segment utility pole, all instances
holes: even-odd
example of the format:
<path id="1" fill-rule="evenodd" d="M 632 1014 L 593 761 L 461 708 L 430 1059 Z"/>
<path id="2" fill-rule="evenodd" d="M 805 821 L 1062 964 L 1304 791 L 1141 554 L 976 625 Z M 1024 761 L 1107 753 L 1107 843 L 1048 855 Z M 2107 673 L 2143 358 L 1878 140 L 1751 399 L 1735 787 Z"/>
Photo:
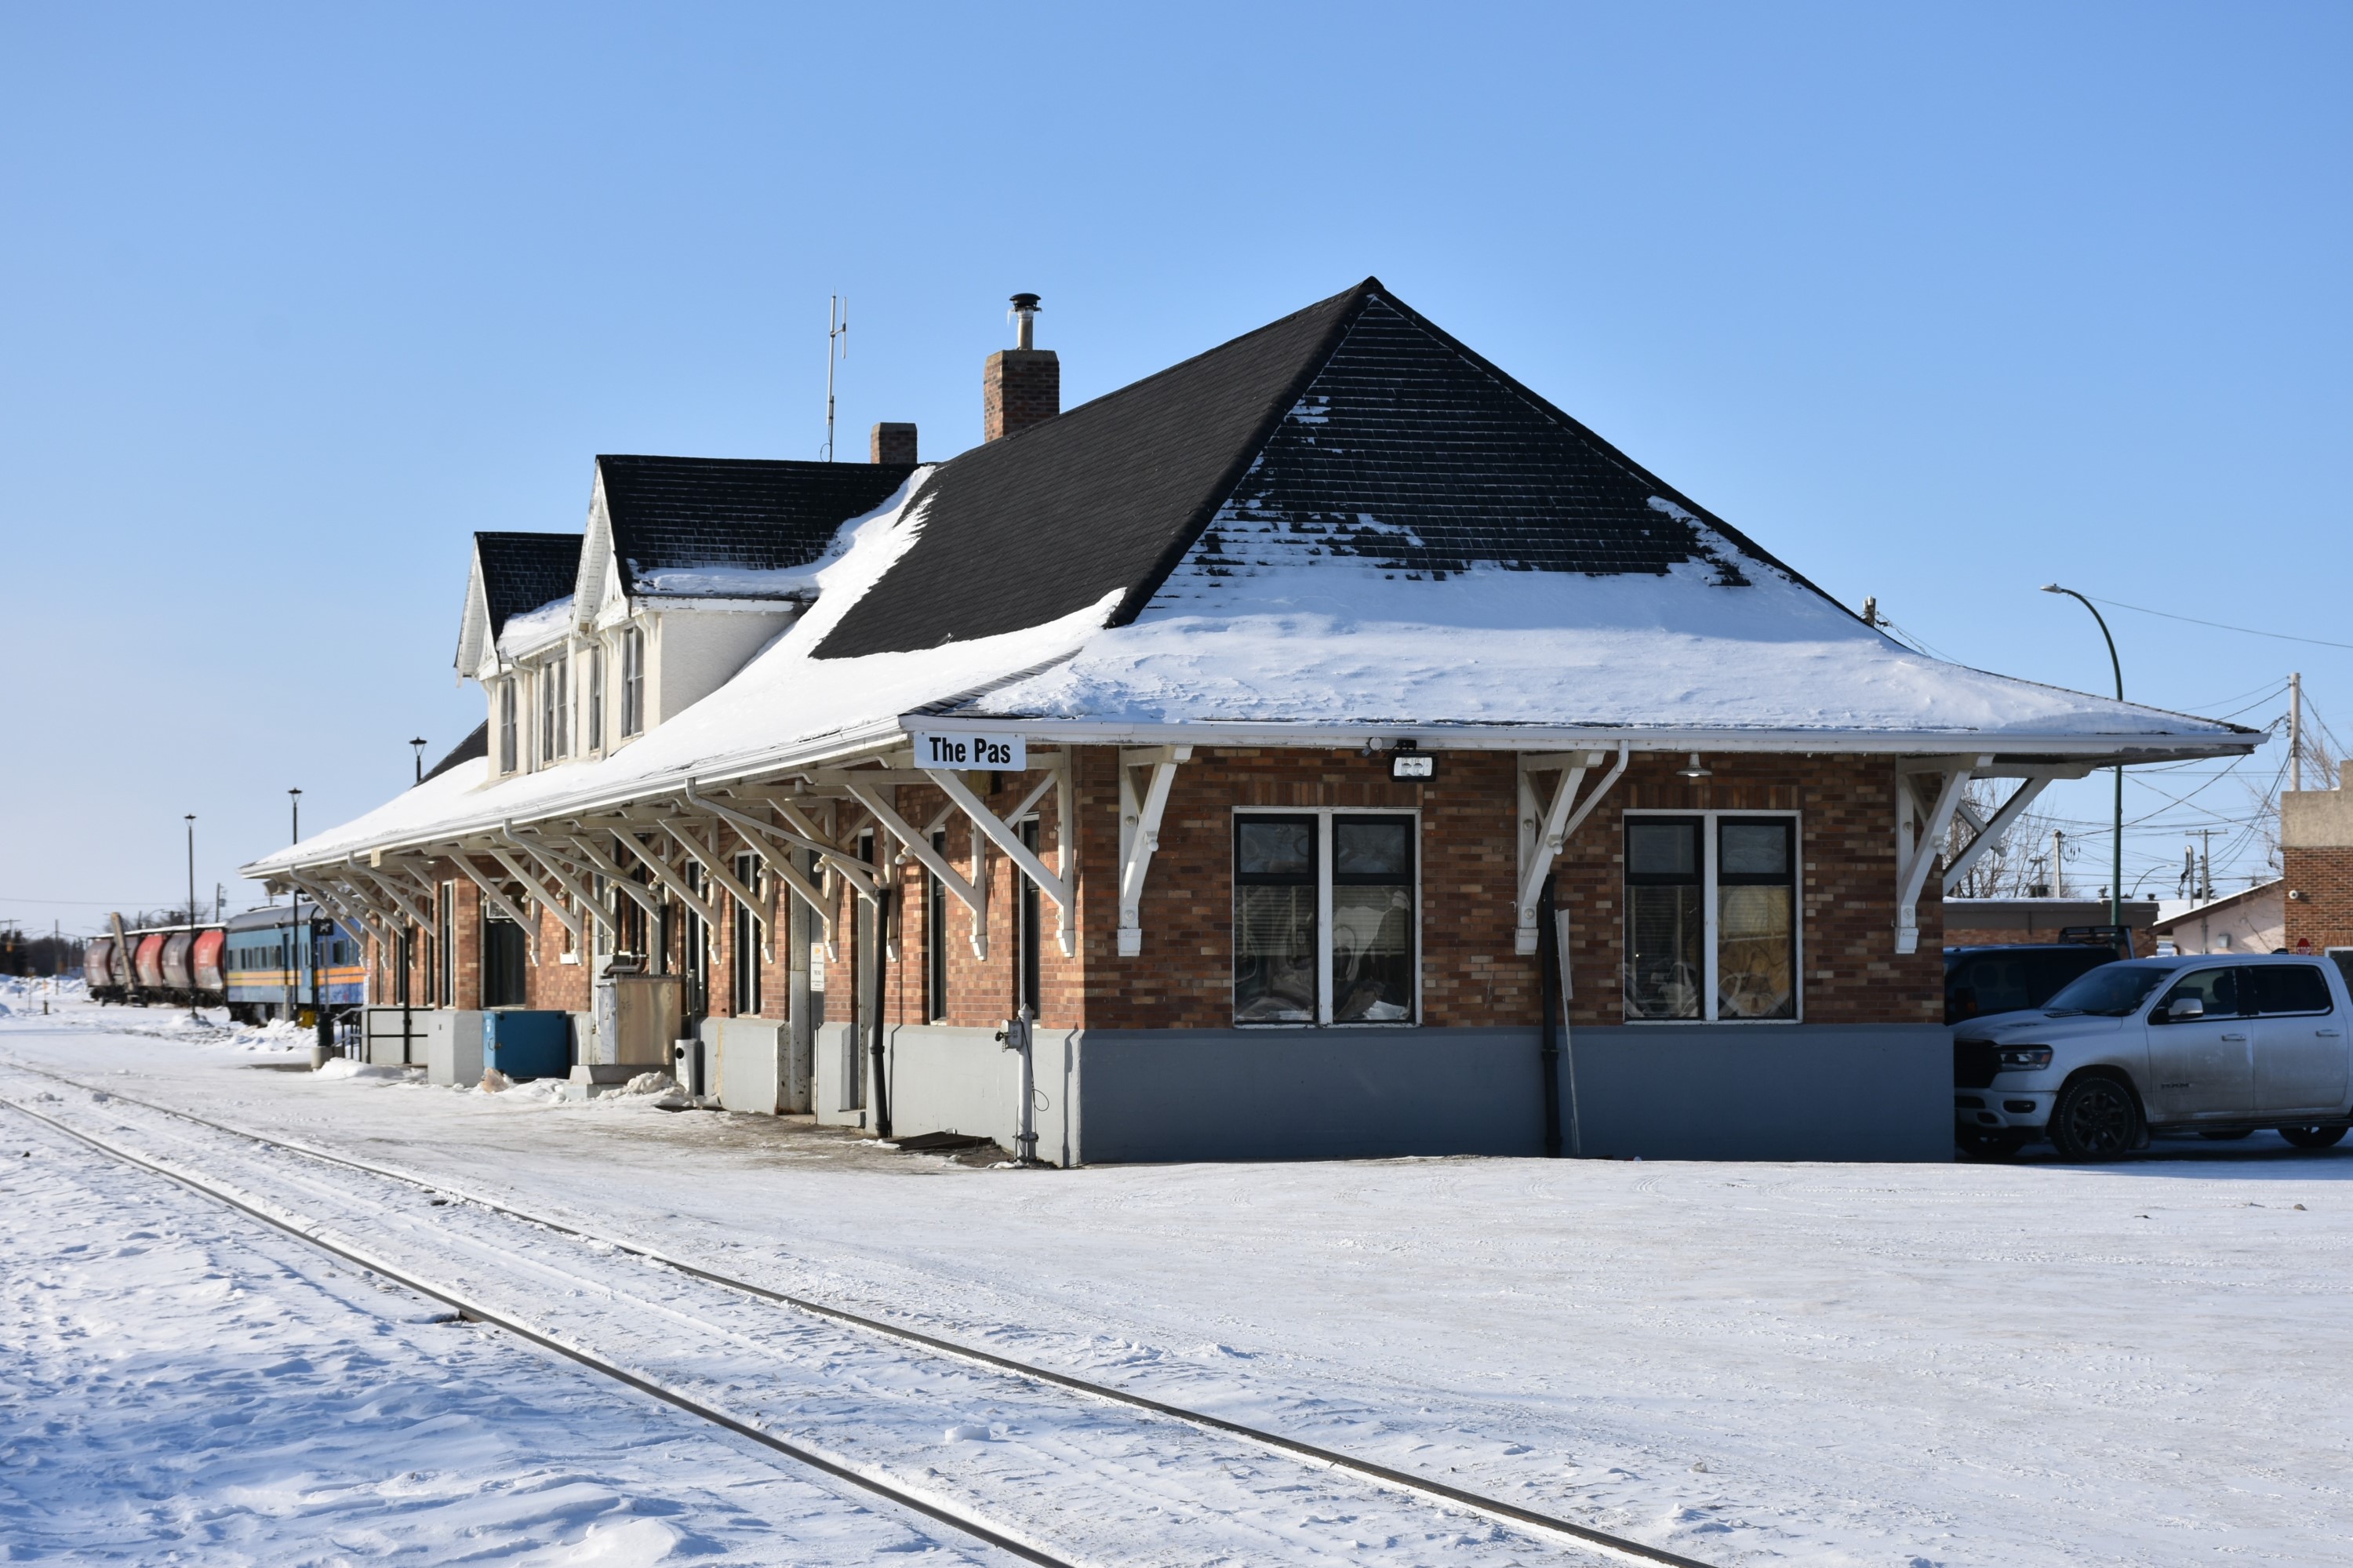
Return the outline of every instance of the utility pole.
<path id="1" fill-rule="evenodd" d="M 2063 860 L 2065 834 L 2063 830 L 2054 829 L 2052 835 L 2051 863 L 2052 896 L 2063 898 L 2066 895 Z"/>
<path id="2" fill-rule="evenodd" d="M 195 897 L 193 826 L 196 817 L 193 814 L 185 814 L 187 839 L 187 925 L 191 942 L 185 960 L 188 967 L 189 998 L 189 1014 L 192 1022 L 202 1022 L 196 1007 L 194 962 L 196 923 L 198 916 Z"/>
<path id="3" fill-rule="evenodd" d="M 2290 705 L 2289 718 L 2290 768 L 2290 790 L 2302 790 L 2301 761 L 2302 758 L 2301 735 L 2301 673 L 2292 673 L 2289 681 Z"/>
<path id="4" fill-rule="evenodd" d="M 2211 840 L 2215 829 L 2202 828 L 2198 831 L 2201 842 L 2200 860 L 2200 873 L 2193 889 L 2193 895 L 2202 901 L 2211 900 L 2215 896 L 2211 873 Z"/>

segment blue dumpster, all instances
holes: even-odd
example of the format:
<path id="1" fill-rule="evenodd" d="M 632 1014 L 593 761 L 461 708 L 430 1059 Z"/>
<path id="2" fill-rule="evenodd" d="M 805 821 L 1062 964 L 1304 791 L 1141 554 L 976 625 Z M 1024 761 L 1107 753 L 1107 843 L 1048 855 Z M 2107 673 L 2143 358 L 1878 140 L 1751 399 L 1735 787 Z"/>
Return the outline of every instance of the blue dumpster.
<path id="1" fill-rule="evenodd" d="M 570 1015 L 564 1011 L 514 1010 L 483 1012 L 483 1065 L 513 1079 L 568 1076 L 571 1066 Z"/>

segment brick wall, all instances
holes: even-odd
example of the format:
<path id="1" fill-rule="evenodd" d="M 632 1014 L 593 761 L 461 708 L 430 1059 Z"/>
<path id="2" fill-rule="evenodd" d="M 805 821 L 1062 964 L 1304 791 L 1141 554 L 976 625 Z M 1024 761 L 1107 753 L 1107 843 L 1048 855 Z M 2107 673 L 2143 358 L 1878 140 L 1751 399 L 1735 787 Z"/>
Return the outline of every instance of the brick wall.
<path id="1" fill-rule="evenodd" d="M 2300 895 L 2284 902 L 2285 925 L 2284 944 L 2290 950 L 2319 951 L 2333 947 L 2353 947 L 2353 847 L 2313 847 L 2290 843 L 2283 846 L 2283 880 L 2288 893 Z"/>
<path id="2" fill-rule="evenodd" d="M 1444 754 L 1435 781 L 1404 785 L 1388 779 L 1386 760 L 1343 751 L 1205 749 L 1177 770 L 1145 889 L 1141 956 L 1117 957 L 1118 788 L 1113 750 L 1088 747 L 1074 753 L 1082 940 L 1075 959 L 1060 956 L 1051 903 L 1044 906 L 1040 1022 L 1050 1028 L 1226 1027 L 1231 1023 L 1232 808 L 1417 810 L 1421 813 L 1423 1022 L 1435 1026 L 1526 1024 L 1537 1018 L 1537 961 L 1514 952 L 1516 768 L 1510 755 Z M 1942 1018 L 1942 926 L 1934 877 L 1919 908 L 1920 948 L 1908 958 L 1894 953 L 1895 768 L 1889 760 L 1830 757 L 1712 758 L 1713 779 L 1680 779 L 1677 757 L 1639 759 L 1560 858 L 1559 895 L 1572 906 L 1572 1021 L 1592 1024 L 1623 1022 L 1619 977 L 1623 952 L 1622 810 L 1629 809 L 1799 811 L 1803 1016 L 1815 1022 L 1936 1022 Z M 948 1023 L 994 1026 L 1014 1008 L 1019 883 L 1002 855 L 990 855 L 990 958 L 972 958 L 969 915 L 950 898 Z M 899 951 L 885 987 L 892 1022 L 926 1022 L 924 874 L 913 863 L 897 870 Z M 828 1017 L 850 1017 L 855 976 L 847 889 L 841 895 L 842 961 L 828 966 Z M 920 825 L 945 802 L 931 789 L 904 788 L 896 809 Z M 948 826 L 948 857 L 968 871 L 971 829 L 958 818 Z M 1050 866 L 1059 833 L 1050 794 L 1043 803 L 1042 841 Z M 987 796 L 1001 813 L 1018 799 L 1010 787 Z"/>

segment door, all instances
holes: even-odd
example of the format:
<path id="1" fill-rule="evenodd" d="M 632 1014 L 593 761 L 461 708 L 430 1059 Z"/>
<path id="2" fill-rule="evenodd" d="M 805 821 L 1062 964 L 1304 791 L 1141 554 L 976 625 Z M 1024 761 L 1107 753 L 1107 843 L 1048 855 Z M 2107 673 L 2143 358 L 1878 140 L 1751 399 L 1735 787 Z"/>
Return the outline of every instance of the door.
<path id="1" fill-rule="evenodd" d="M 2249 1032 L 2252 1021 L 2240 1017 L 2238 970 L 2227 966 L 2190 970 L 2166 991 L 2148 1016 L 2147 1035 L 2149 1058 L 2148 1110 L 2152 1122 L 2172 1122 L 2242 1118 L 2251 1114 L 2253 1103 Z M 2177 1001 L 2194 998 L 2203 1004 L 2203 1016 L 2171 1021 L 2168 1016 Z"/>
<path id="2" fill-rule="evenodd" d="M 2257 1113 L 2333 1113 L 2344 1107 L 2348 1083 L 2346 1021 L 2336 1010 L 2326 976 L 2316 965 L 2304 963 L 2251 965 L 2240 971 L 2245 1010 L 2252 1013 L 2254 1101 Z"/>

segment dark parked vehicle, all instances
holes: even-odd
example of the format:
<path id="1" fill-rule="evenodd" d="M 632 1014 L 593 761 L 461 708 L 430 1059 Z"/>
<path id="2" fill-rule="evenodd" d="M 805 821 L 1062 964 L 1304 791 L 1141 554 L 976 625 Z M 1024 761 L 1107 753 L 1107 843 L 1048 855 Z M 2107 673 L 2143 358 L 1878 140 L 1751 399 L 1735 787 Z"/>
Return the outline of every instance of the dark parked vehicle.
<path id="1" fill-rule="evenodd" d="M 2065 985 L 2090 969 L 2118 960 L 2119 953 L 2108 945 L 2073 941 L 2062 943 L 1946 947 L 1946 1022 L 1949 1024 L 1992 1014 L 2041 1008 Z"/>

